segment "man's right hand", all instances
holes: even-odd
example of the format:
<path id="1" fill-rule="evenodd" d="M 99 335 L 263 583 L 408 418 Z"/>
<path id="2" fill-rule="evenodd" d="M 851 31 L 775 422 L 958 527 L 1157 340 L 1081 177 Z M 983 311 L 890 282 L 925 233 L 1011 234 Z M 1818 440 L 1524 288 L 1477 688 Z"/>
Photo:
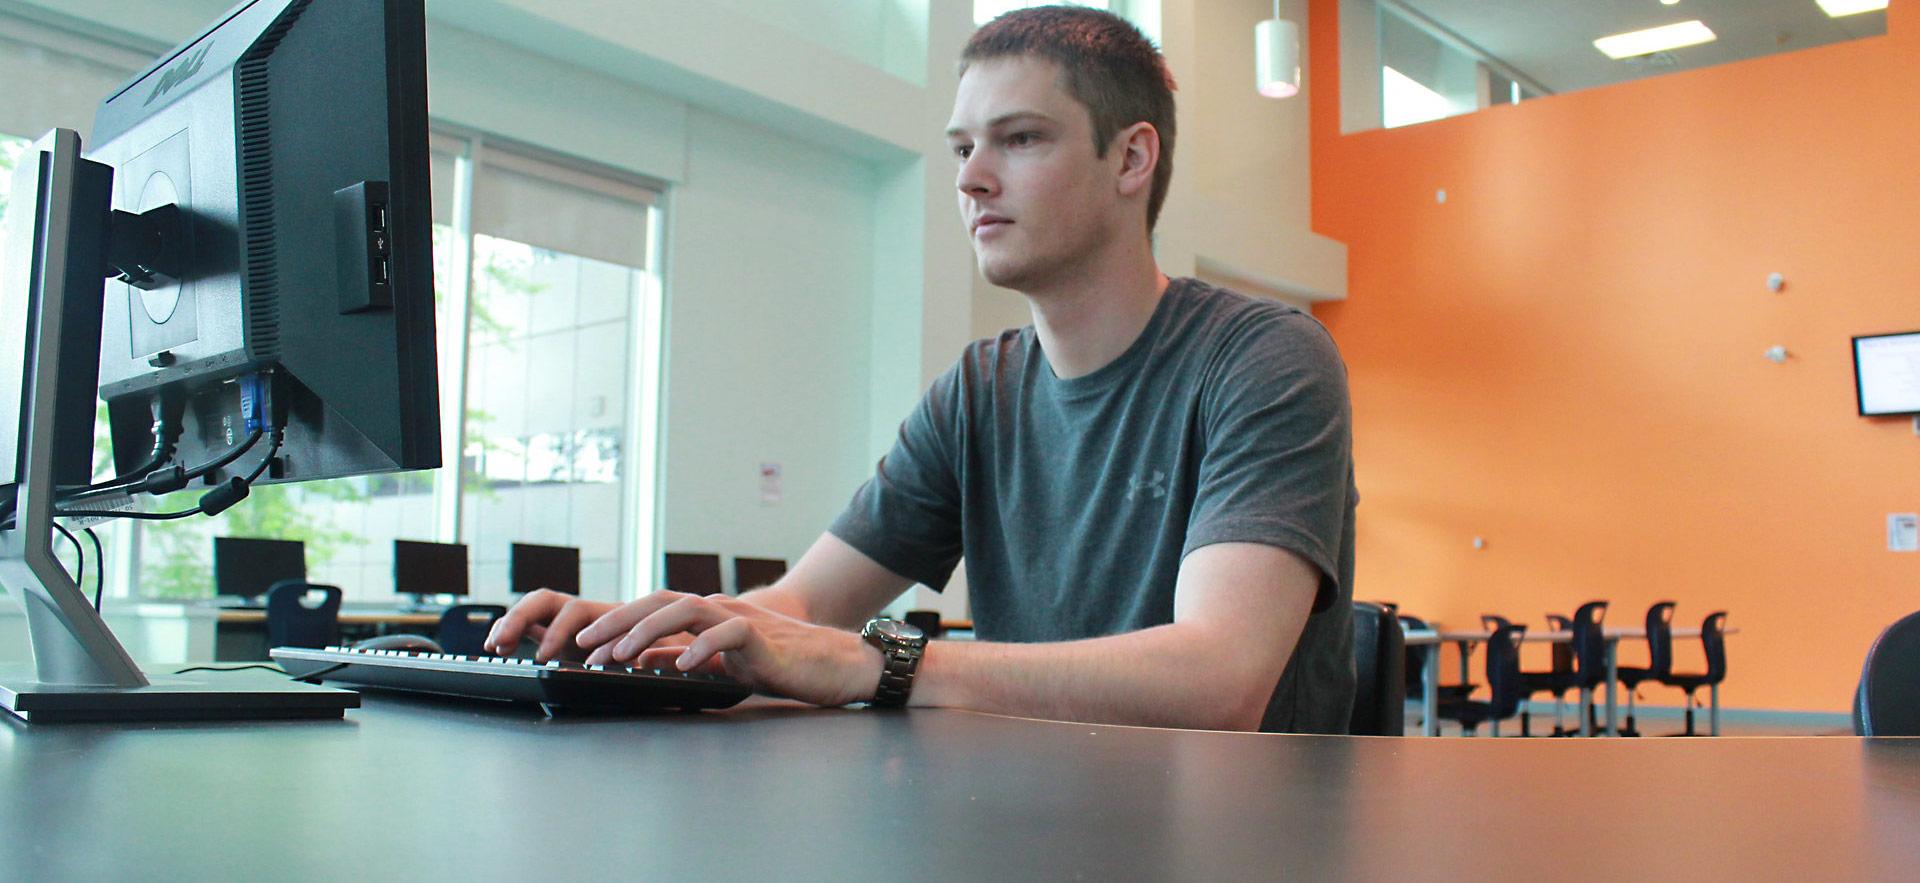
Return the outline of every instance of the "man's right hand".
<path id="1" fill-rule="evenodd" d="M 590 601 L 544 588 L 528 594 L 494 624 L 484 645 L 487 650 L 501 656 L 510 656 L 516 652 L 523 636 L 539 641 L 536 659 L 543 662 L 555 659 L 584 660 L 590 648 L 581 648 L 575 639 L 580 631 L 606 613 L 620 606 L 615 603 Z"/>

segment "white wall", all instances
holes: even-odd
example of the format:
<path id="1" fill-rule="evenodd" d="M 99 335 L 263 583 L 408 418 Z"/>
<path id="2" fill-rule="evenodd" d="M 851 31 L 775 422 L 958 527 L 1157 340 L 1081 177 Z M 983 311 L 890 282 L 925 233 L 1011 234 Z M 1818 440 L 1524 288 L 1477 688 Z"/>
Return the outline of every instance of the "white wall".
<path id="1" fill-rule="evenodd" d="M 1156 237 L 1156 254 L 1167 273 L 1237 281 L 1246 292 L 1301 301 L 1342 300 L 1346 291 L 1346 247 L 1311 231 L 1308 106 L 1312 85 L 1303 72 L 1302 95 L 1279 101 L 1260 97 L 1254 87 L 1254 26 L 1273 14 L 1271 0 L 1161 0 L 1163 47 L 1180 87 L 1175 98 L 1179 107 L 1174 180 Z M 1306 65 L 1306 0 L 1283 0 L 1281 15 L 1301 25 L 1303 69 Z"/>
<path id="2" fill-rule="evenodd" d="M 867 434 L 875 191 L 874 170 L 864 162 L 697 109 L 688 115 L 688 174 L 672 191 L 669 232 L 666 439 L 663 477 L 666 549 L 797 559 L 871 470 Z M 784 488 L 778 503 L 761 502 L 760 463 L 780 463 Z"/>

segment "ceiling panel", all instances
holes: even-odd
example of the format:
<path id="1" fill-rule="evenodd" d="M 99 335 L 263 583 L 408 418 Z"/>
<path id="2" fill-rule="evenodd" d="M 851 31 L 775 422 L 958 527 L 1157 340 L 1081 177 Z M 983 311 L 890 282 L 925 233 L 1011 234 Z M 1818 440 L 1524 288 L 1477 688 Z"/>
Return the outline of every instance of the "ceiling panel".
<path id="1" fill-rule="evenodd" d="M 1651 0 L 1397 0 L 1400 4 L 1556 93 L 1624 81 L 1667 72 L 1708 66 L 1886 33 L 1886 12 L 1872 12 L 1836 19 L 1828 17 L 1813 0 L 1684 0 L 1670 7 Z M 1599 37 L 1696 19 L 1701 20 L 1719 36 L 1714 42 L 1642 58 L 1617 61 L 1605 57 L 1591 42 Z"/>

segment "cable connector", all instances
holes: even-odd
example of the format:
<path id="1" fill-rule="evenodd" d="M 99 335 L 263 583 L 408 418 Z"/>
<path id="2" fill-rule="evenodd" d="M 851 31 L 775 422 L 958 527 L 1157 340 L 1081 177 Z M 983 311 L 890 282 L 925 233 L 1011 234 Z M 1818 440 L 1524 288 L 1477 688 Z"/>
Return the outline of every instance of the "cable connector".
<path id="1" fill-rule="evenodd" d="M 177 465 L 170 467 L 156 470 L 128 489 L 130 493 L 146 493 L 156 495 L 162 495 L 186 488 L 189 481 L 187 470 Z"/>
<path id="2" fill-rule="evenodd" d="M 272 401 L 271 392 L 272 382 L 271 373 L 261 372 L 243 376 L 239 380 L 241 403 L 241 413 L 246 433 L 262 432 L 273 428 Z"/>
<path id="3" fill-rule="evenodd" d="M 199 502 L 201 512 L 209 516 L 216 515 L 244 500 L 250 494 L 250 482 L 245 478 L 236 476 L 229 479 L 201 496 Z"/>

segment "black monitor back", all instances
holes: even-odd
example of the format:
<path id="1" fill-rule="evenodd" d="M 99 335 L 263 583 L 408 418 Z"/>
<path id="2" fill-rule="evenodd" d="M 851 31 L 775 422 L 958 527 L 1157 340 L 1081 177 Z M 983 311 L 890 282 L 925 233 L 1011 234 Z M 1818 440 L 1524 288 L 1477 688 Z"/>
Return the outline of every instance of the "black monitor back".
<path id="1" fill-rule="evenodd" d="M 262 595 L 275 583 L 287 579 L 305 580 L 306 570 L 303 541 L 231 537 L 222 536 L 213 539 L 213 558 L 216 594 L 224 596 L 255 597 Z"/>
<path id="2" fill-rule="evenodd" d="M 394 540 L 394 568 L 395 590 L 397 594 L 463 596 L 469 594 L 468 550 L 467 545 L 404 540 Z"/>
<path id="3" fill-rule="evenodd" d="M 511 547 L 510 568 L 510 589 L 516 593 L 528 593 L 542 588 L 570 595 L 580 595 L 580 552 L 578 548 L 519 543 L 513 543 Z"/>
<path id="4" fill-rule="evenodd" d="M 271 371 L 274 411 L 287 425 L 282 461 L 263 481 L 294 481 L 440 465 L 432 280 L 423 0 L 250 0 L 133 79 L 99 107 L 90 157 L 115 167 L 113 207 L 135 213 L 175 204 L 182 210 L 176 272 L 151 289 L 108 282 L 100 357 L 99 393 L 109 404 L 117 468 L 134 468 L 151 448 L 152 400 L 164 394 L 185 407 L 177 462 L 196 462 L 229 447 L 240 434 L 238 377 Z"/>

